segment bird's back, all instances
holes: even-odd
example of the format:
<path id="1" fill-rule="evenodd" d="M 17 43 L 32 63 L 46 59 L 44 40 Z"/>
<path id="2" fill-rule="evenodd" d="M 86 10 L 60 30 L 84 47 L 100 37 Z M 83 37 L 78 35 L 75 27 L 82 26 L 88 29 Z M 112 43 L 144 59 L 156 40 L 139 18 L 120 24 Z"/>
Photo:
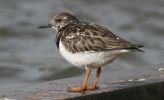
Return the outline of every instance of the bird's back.
<path id="1" fill-rule="evenodd" d="M 78 52 L 93 51 L 104 51 L 115 50 L 119 50 L 126 49 L 134 51 L 143 51 L 137 48 L 144 47 L 140 45 L 136 45 L 129 42 L 122 38 L 117 36 L 111 32 L 111 31 L 106 28 L 99 25 L 93 24 L 92 24 L 85 22 L 76 21 L 69 24 L 63 28 L 59 31 L 57 36 L 56 39 L 56 41 L 58 47 L 59 43 L 60 38 L 65 47 L 67 47 L 70 52 L 74 53 Z"/>

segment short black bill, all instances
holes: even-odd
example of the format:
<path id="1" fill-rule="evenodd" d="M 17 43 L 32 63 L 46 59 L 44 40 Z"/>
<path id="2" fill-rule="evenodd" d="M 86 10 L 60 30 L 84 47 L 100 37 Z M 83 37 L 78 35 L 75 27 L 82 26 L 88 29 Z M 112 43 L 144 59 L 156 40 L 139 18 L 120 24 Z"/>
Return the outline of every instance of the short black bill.
<path id="1" fill-rule="evenodd" d="M 54 25 L 49 24 L 46 26 L 40 26 L 37 28 L 50 28 Z"/>

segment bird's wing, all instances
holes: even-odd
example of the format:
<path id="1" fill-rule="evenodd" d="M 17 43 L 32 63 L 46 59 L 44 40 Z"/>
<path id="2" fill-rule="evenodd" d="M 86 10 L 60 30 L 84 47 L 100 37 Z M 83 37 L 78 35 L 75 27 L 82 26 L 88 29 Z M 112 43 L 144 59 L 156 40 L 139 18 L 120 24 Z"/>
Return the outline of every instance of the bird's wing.
<path id="1" fill-rule="evenodd" d="M 73 30 L 71 34 L 66 34 L 65 39 L 63 37 L 63 43 L 69 50 L 70 51 L 74 53 L 78 52 L 91 51 L 103 51 L 125 49 L 138 49 L 138 47 L 123 39 L 115 35 L 110 31 L 108 29 L 98 25 L 93 25 L 87 24 L 89 25 L 85 25 L 81 30 L 74 30 L 74 33 Z"/>

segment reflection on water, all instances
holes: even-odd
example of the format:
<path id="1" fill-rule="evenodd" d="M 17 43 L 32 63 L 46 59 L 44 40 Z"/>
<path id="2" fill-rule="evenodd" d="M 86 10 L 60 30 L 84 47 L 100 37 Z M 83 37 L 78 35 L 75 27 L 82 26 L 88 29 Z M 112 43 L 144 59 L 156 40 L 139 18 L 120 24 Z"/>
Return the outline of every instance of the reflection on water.
<path id="1" fill-rule="evenodd" d="M 107 27 L 117 34 L 132 42 L 136 43 L 140 43 L 146 46 L 144 49 L 147 53 L 139 53 L 124 55 L 117 61 L 111 65 L 113 67 L 106 67 L 107 71 L 104 72 L 129 68 L 134 69 L 140 67 L 142 71 L 142 66 L 148 66 L 149 69 L 151 69 L 150 65 L 154 65 L 158 64 L 163 63 L 164 57 L 164 36 L 164 12 L 164 0 L 137 0 L 133 1 L 129 0 L 105 0 L 101 1 L 89 0 L 84 1 L 72 0 L 31 0 L 11 0 L 13 1 L 5 0 L 1 0 L 0 3 L 0 57 L 0 88 L 4 88 L 6 82 L 8 83 L 7 86 L 26 82 L 33 82 L 37 80 L 49 80 L 70 77 L 72 77 L 80 74 L 84 71 L 70 67 L 71 65 L 66 62 L 60 55 L 56 47 L 54 42 L 55 32 L 51 30 L 41 30 L 37 29 L 38 26 L 47 24 L 54 13 L 62 11 L 68 11 L 74 13 L 78 18 L 99 24 L 103 25 Z M 46 70 L 39 70 L 44 69 Z"/>

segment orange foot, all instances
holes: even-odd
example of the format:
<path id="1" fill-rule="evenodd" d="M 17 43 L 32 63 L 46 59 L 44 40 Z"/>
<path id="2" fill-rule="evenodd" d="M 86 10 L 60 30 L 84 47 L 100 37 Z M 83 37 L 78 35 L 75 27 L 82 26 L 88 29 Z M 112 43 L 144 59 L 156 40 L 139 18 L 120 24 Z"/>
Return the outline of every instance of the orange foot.
<path id="1" fill-rule="evenodd" d="M 84 93 L 86 91 L 93 91 L 98 89 L 98 87 L 96 86 L 85 86 L 83 87 L 82 85 L 81 87 L 73 88 L 68 88 L 68 91 L 73 92 L 79 92 Z"/>
<path id="2" fill-rule="evenodd" d="M 89 88 L 88 86 L 86 90 L 91 91 L 97 90 L 99 87 L 97 86 L 90 86 Z"/>
<path id="3" fill-rule="evenodd" d="M 86 86 L 85 87 L 81 87 L 71 88 L 69 86 L 68 91 L 71 92 L 79 92 L 84 93 L 86 90 L 87 89 Z"/>

